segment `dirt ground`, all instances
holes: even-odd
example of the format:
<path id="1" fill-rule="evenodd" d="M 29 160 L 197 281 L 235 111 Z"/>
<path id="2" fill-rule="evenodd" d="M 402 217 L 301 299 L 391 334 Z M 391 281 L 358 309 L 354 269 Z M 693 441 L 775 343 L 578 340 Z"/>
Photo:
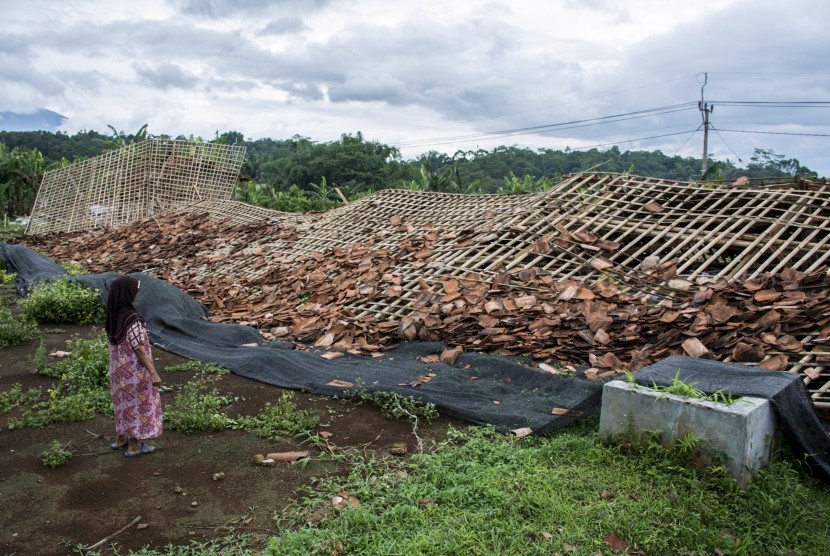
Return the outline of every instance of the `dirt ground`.
<path id="1" fill-rule="evenodd" d="M 103 417 L 76 423 L 57 424 L 38 429 L 9 430 L 6 425 L 11 413 L 0 417 L 0 554 L 71 554 L 73 545 L 94 545 L 140 517 L 138 521 L 98 549 L 107 553 L 112 542 L 125 550 L 225 537 L 231 529 L 248 533 L 256 547 L 263 546 L 267 538 L 278 533 L 274 517 L 299 500 L 298 488 L 310 484 L 313 478 L 347 473 L 342 465 L 314 457 L 320 450 L 296 439 L 273 443 L 239 430 L 187 435 L 167 430 L 155 443 L 159 450 L 147 456 L 128 458 L 108 446 L 114 435 L 111 419 Z M 330 442 L 340 448 L 355 447 L 385 455 L 392 444 L 406 442 L 409 455 L 416 450 L 417 440 L 408 421 L 387 419 L 373 406 L 298 392 L 294 400 L 300 408 L 314 410 L 321 419 L 318 429 L 333 433 Z M 0 391 L 20 382 L 25 389 L 35 386 L 49 387 L 53 380 L 33 374 L 30 360 L 37 347 L 37 341 L 22 346 L 0 350 Z M 245 399 L 228 408 L 228 415 L 253 414 L 280 396 L 281 389 L 230 374 L 221 378 L 220 389 Z M 255 453 L 311 449 L 312 459 L 305 467 L 282 464 L 270 468 L 253 464 Z M 66 349 L 66 341 L 72 337 L 94 338 L 101 330 L 86 326 L 62 326 L 62 331 L 45 333 L 47 350 Z M 54 470 L 43 466 L 40 455 L 55 438 L 74 452 L 68 463 Z M 464 426 L 460 422 L 441 418 L 419 424 L 418 435 L 427 441 L 443 439 L 449 425 Z M 154 356 L 158 370 L 185 360 L 155 347 Z M 160 373 L 165 384 L 181 384 L 194 376 L 192 372 Z M 176 392 L 163 392 L 162 405 L 171 403 Z M 224 473 L 224 480 L 214 480 L 215 473 Z"/>

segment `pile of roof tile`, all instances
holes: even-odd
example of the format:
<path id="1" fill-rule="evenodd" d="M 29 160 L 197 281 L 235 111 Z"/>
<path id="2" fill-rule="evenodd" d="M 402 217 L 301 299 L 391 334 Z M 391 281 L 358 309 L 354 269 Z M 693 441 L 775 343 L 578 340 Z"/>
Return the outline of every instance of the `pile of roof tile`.
<path id="1" fill-rule="evenodd" d="M 194 212 L 147 219 L 122 229 L 25 237 L 24 242 L 58 261 L 79 261 L 93 272 L 153 270 L 156 275 L 180 287 L 211 308 L 216 320 L 246 323 L 258 327 L 266 339 L 280 338 L 363 353 L 377 352 L 405 340 L 439 340 L 471 350 L 531 357 L 544 363 L 589 364 L 588 377 L 603 377 L 638 368 L 675 353 L 757 364 L 762 368 L 786 370 L 810 350 L 815 366 L 800 370 L 817 378 L 821 368 L 830 365 L 830 348 L 824 349 L 830 330 L 830 284 L 825 267 L 804 273 L 790 270 L 740 281 L 700 276 L 693 282 L 675 277 L 675 262 L 641 265 L 636 278 L 644 283 L 667 281 L 674 295 L 664 298 L 620 286 L 613 281 L 555 280 L 550 273 L 533 268 L 517 269 L 492 275 L 469 273 L 462 276 L 419 280 L 411 312 L 402 316 L 356 314 L 352 306 L 383 305 L 403 295 L 406 282 L 399 268 L 428 260 L 437 233 L 434 229 L 410 234 L 394 244 L 378 245 L 378 238 L 299 256 L 257 246 L 264 241 L 290 244 L 298 238 L 296 226 L 288 221 L 239 225 L 212 219 L 208 213 Z M 245 250 L 246 272 L 240 272 L 236 255 Z M 553 366 L 542 364 L 545 369 L 558 372 Z"/>

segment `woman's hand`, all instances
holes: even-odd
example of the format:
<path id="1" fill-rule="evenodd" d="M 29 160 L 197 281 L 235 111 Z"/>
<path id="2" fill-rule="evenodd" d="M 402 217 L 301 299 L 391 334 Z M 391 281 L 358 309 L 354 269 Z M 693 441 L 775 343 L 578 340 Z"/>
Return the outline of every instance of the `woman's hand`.
<path id="1" fill-rule="evenodd" d="M 161 387 L 161 379 L 156 371 L 152 360 L 146 352 L 140 347 L 133 348 L 140 362 L 147 370 L 150 374 L 152 385 L 156 387 Z"/>

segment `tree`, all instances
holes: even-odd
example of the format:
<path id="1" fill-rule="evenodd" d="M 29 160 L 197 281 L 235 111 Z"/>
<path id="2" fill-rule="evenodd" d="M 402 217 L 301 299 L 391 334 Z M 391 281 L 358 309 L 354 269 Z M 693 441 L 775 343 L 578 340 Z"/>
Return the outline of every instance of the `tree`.
<path id="1" fill-rule="evenodd" d="M 40 152 L 35 149 L 25 149 L 15 148 L 10 151 L 5 144 L 0 143 L 0 211 L 4 216 L 30 214 L 44 170 L 44 159 Z"/>
<path id="2" fill-rule="evenodd" d="M 746 167 L 751 177 L 769 177 L 792 176 L 817 177 L 817 173 L 805 167 L 795 158 L 788 159 L 783 155 L 778 154 L 771 149 L 767 149 L 755 148 L 753 155 L 750 159 L 750 164 Z"/>

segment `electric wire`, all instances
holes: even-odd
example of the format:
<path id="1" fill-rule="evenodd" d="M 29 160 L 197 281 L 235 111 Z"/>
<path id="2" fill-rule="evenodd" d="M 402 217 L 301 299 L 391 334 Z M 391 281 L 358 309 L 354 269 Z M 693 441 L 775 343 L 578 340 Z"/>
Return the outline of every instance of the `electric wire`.
<path id="1" fill-rule="evenodd" d="M 472 134 L 399 142 L 396 146 L 401 148 L 436 145 L 495 137 L 501 137 L 528 134 L 549 133 L 557 131 L 604 124 L 662 115 L 694 109 L 696 102 L 688 102 L 679 104 L 587 119 L 577 120 L 536 126 L 532 126 Z"/>
<path id="2" fill-rule="evenodd" d="M 775 135 L 794 136 L 819 137 L 830 137 L 830 134 L 807 133 L 789 132 L 760 131 L 748 130 L 722 129 L 719 131 L 736 133 L 755 134 Z"/>
<path id="3" fill-rule="evenodd" d="M 718 129 L 714 125 L 710 124 L 711 129 L 716 133 L 721 140 L 727 147 L 735 156 L 739 162 L 743 163 L 743 161 L 739 155 L 735 151 L 731 146 L 720 133 Z"/>

